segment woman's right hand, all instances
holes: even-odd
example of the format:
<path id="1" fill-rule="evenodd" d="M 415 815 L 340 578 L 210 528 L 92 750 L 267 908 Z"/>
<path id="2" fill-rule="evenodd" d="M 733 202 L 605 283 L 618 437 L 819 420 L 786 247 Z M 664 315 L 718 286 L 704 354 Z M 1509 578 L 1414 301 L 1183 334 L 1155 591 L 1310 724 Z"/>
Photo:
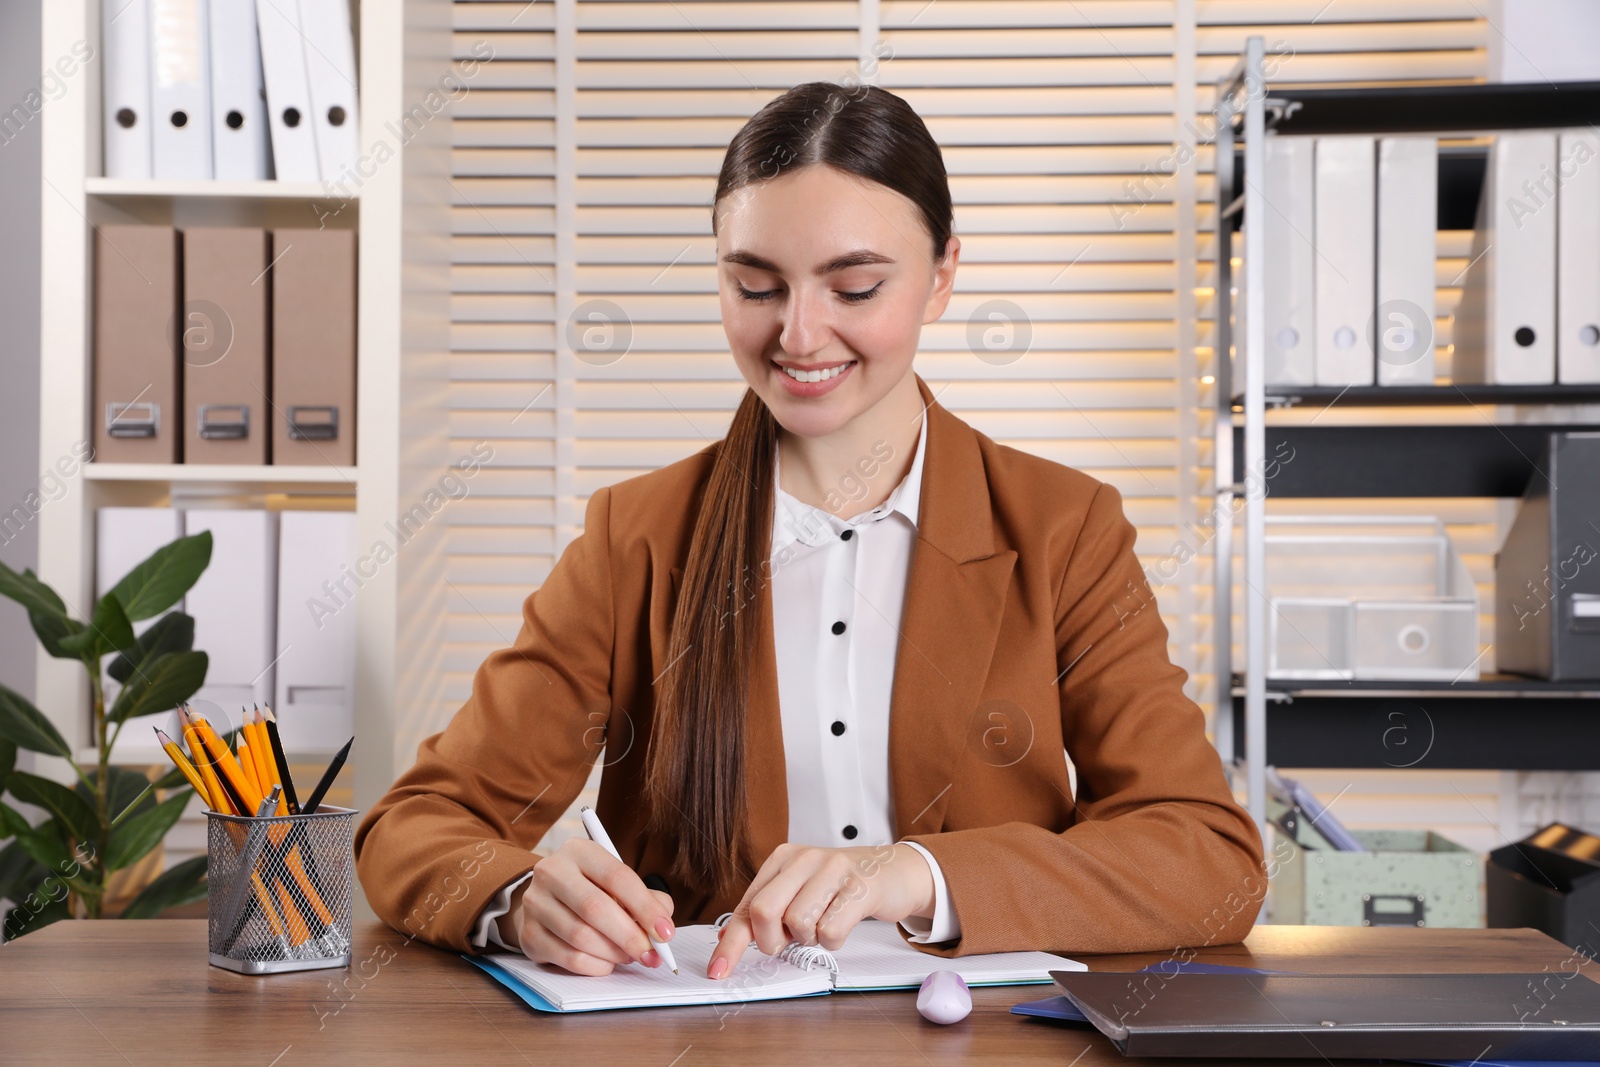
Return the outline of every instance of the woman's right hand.
<path id="1" fill-rule="evenodd" d="M 501 937 L 533 961 L 553 964 L 577 974 L 600 976 L 609 974 L 615 965 L 636 961 L 650 967 L 660 966 L 660 958 L 643 931 L 648 927 L 660 942 L 669 940 L 675 931 L 671 919 L 674 905 L 670 895 L 649 889 L 636 872 L 610 855 L 603 847 L 585 838 L 571 838 L 536 864 L 531 877 L 514 892 L 509 911 L 497 920 Z"/>

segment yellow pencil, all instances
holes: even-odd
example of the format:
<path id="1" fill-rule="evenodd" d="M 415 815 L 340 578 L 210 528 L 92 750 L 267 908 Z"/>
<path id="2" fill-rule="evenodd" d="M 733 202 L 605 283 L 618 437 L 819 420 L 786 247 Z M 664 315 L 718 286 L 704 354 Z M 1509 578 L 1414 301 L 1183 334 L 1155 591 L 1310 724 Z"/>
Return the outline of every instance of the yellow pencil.
<path id="1" fill-rule="evenodd" d="M 258 710 L 246 714 L 247 729 L 250 733 L 250 751 L 256 763 L 257 776 L 263 796 L 267 795 L 274 784 L 281 785 L 270 748 L 270 740 L 267 734 L 264 720 Z M 281 789 L 275 815 L 282 816 L 288 814 L 287 801 Z"/>
<path id="2" fill-rule="evenodd" d="M 252 870 L 250 876 L 256 898 L 275 936 L 281 939 L 286 939 L 286 932 L 283 920 L 272 900 L 272 895 L 256 870 Z"/>
<path id="3" fill-rule="evenodd" d="M 237 759 L 245 779 L 257 793 L 261 793 L 261 784 L 258 778 L 258 769 L 249 743 L 241 732 L 237 748 Z"/>
<path id="4" fill-rule="evenodd" d="M 228 782 L 239 795 L 247 809 L 239 814 L 253 816 L 262 799 L 260 793 L 252 787 L 245 777 L 240 763 L 204 717 L 191 711 L 190 715 L 210 757 L 215 764 L 220 777 L 226 778 Z"/>
<path id="5" fill-rule="evenodd" d="M 275 881 L 271 885 L 276 891 L 282 915 L 288 927 L 291 944 L 298 946 L 309 940 L 312 935 L 304 919 L 294 905 L 287 890 L 281 882 Z"/>
<path id="6" fill-rule="evenodd" d="M 196 767 L 206 787 L 206 793 L 212 810 L 222 814 L 237 814 L 222 787 L 201 740 L 198 730 L 188 715 L 180 707 L 178 714 L 182 731 Z"/>
<path id="7" fill-rule="evenodd" d="M 200 774 L 184 755 L 180 747 L 159 728 L 155 728 L 160 744 L 200 797 L 209 806 L 212 798 Z"/>

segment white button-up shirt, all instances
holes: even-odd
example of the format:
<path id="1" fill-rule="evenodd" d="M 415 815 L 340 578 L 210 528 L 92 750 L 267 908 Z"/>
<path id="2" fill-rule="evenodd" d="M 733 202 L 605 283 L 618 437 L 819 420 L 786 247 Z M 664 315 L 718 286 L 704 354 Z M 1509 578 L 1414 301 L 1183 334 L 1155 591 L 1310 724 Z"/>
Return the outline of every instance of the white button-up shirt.
<path id="1" fill-rule="evenodd" d="M 910 470 L 880 506 L 846 520 L 805 503 L 781 489 L 776 463 L 772 561 L 772 597 L 780 709 L 785 756 L 790 842 L 830 847 L 885 845 L 895 840 L 888 770 L 890 706 L 905 589 L 916 538 L 927 426 L 924 416 Z M 960 935 L 937 860 L 917 843 L 906 842 L 925 857 L 933 873 L 936 899 L 933 920 L 909 918 L 902 923 L 915 942 L 945 941 Z M 871 483 L 858 469 L 852 476 Z"/>
<path id="2" fill-rule="evenodd" d="M 888 761 L 890 702 L 905 588 L 916 535 L 927 427 L 923 417 L 911 469 L 880 506 L 846 520 L 805 503 L 781 489 L 775 461 L 771 560 L 774 633 L 787 786 L 789 842 L 827 847 L 872 846 L 894 842 Z M 937 942 L 959 937 L 960 930 L 938 862 L 915 842 L 906 842 L 927 860 L 935 883 L 935 910 L 931 920 L 912 917 L 901 922 L 914 943 Z M 528 875 L 503 890 L 482 912 L 471 942 L 481 948 L 491 941 L 504 947 L 495 920 L 509 909 L 512 894 Z"/>

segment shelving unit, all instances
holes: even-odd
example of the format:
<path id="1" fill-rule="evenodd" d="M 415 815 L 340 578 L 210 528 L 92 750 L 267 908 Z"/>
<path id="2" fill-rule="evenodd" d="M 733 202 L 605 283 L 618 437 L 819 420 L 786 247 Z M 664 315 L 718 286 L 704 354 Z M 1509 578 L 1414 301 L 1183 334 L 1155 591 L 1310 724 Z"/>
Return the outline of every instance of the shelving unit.
<path id="1" fill-rule="evenodd" d="M 359 66 L 362 152 L 389 149 L 358 190 L 275 182 L 127 181 L 102 177 L 99 63 L 90 64 L 42 114 L 42 205 L 41 460 L 46 469 L 91 439 L 92 230 L 105 222 L 140 222 L 186 226 L 340 227 L 358 231 L 356 466 L 337 467 L 85 464 L 65 495 L 39 512 L 39 572 L 80 615 L 94 599 L 95 509 L 106 504 L 355 509 L 360 547 L 387 537 L 384 525 L 424 496 L 448 469 L 447 383 L 449 336 L 449 117 L 415 128 L 403 144 L 390 131 L 452 68 L 450 0 L 351 0 Z M 415 744 L 403 724 L 425 718 L 435 706 L 444 600 L 443 529 L 424 530 L 359 590 L 356 602 L 357 649 L 353 773 L 356 806 L 367 808 L 411 757 Z M 87 689 L 81 667 L 39 652 L 36 703 L 76 749 L 88 743 Z M 43 55 L 67 55 L 78 41 L 100 42 L 100 0 L 64 0 L 44 7 Z M 64 762 L 43 759 L 41 772 L 68 778 Z"/>
<path id="2" fill-rule="evenodd" d="M 84 184 L 87 195 L 102 197 L 157 197 L 179 199 L 194 198 L 205 199 L 228 198 L 306 200 L 343 199 L 333 197 L 321 186 L 314 183 L 279 182 L 275 180 L 257 181 L 170 181 L 87 177 Z M 352 190 L 349 199 L 357 199 L 360 191 Z"/>
<path id="3" fill-rule="evenodd" d="M 1581 771 L 1600 770 L 1600 682 L 1546 682 L 1514 675 L 1492 674 L 1473 681 L 1449 682 L 1327 681 L 1309 682 L 1267 681 L 1266 736 L 1268 765 L 1300 768 L 1403 769 L 1414 767 L 1468 770 Z M 1234 676 L 1232 705 L 1234 730 L 1243 731 L 1245 711 L 1240 677 Z"/>
<path id="4" fill-rule="evenodd" d="M 1472 682 L 1284 682 L 1265 678 L 1268 604 L 1265 569 L 1265 494 L 1251 487 L 1265 481 L 1273 498 L 1521 497 L 1545 435 L 1556 429 L 1595 429 L 1600 419 L 1581 406 L 1600 402 L 1598 386 L 1281 387 L 1264 385 L 1264 270 L 1248 271 L 1244 321 L 1237 356 L 1244 368 L 1244 389 L 1234 393 L 1231 300 L 1234 231 L 1242 218 L 1265 216 L 1265 193 L 1240 175 L 1263 173 L 1264 137 L 1345 133 L 1486 133 L 1501 129 L 1585 126 L 1600 120 L 1600 83 L 1301 90 L 1266 85 L 1262 37 L 1250 37 L 1243 55 L 1218 86 L 1216 206 L 1218 211 L 1214 458 L 1217 529 L 1214 541 L 1215 739 L 1224 759 L 1243 769 L 1249 811 L 1264 826 L 1266 766 L 1300 767 L 1559 770 L 1600 770 L 1600 683 L 1556 683 L 1492 673 Z M 1403 415 L 1391 423 L 1343 426 L 1290 421 L 1268 424 L 1268 411 L 1409 408 L 1459 408 L 1467 418 L 1458 425 Z M 1232 657 L 1234 501 L 1243 497 L 1244 663 L 1237 670 Z M 1264 263 L 1264 233 L 1259 226 L 1244 231 L 1244 261 Z M 1452 168 L 1474 157 L 1470 150 L 1444 157 Z"/>
<path id="5" fill-rule="evenodd" d="M 356 467 L 332 466 L 271 466 L 184 464 L 89 464 L 83 472 L 87 480 L 99 481 L 267 486 L 322 485 L 345 485 L 354 490 L 358 474 Z"/>

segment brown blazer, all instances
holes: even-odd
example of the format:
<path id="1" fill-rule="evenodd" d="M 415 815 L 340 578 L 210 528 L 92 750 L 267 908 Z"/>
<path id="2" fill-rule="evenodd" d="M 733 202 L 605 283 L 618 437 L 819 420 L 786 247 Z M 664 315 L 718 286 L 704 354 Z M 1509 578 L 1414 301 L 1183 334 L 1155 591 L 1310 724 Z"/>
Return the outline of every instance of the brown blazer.
<path id="1" fill-rule="evenodd" d="M 1240 940 L 1253 924 L 1266 888 L 1258 828 L 1232 797 L 1197 706 L 1181 691 L 1187 673 L 1168 660 L 1166 628 L 1133 549 L 1135 536 L 1115 488 L 1065 466 L 995 442 L 940 406 L 919 375 L 928 421 L 917 540 L 910 565 L 890 711 L 890 781 L 896 837 L 921 843 L 939 860 L 963 933 L 958 941 L 928 951 L 947 956 L 1028 948 L 1073 953 L 1161 950 Z M 530 851 L 579 794 L 597 757 L 605 762 L 596 809 L 625 862 L 644 875 L 666 873 L 675 842 L 643 834 L 640 792 L 651 725 L 651 681 L 662 673 L 677 585 L 718 441 L 686 459 L 592 493 L 583 530 L 526 602 L 515 646 L 491 654 L 476 672 L 471 696 L 445 729 L 421 742 L 416 763 L 363 818 L 355 839 L 358 874 L 376 914 L 403 932 L 464 952 L 483 906 L 541 858 Z M 747 776 L 755 869 L 786 836 L 788 813 L 769 582 L 751 598 L 764 636 L 751 683 Z M 670 884 L 677 923 L 708 922 L 737 903 L 739 894 L 713 898 L 694 885 Z M 1063 748 L 1077 769 L 1074 794 Z"/>

